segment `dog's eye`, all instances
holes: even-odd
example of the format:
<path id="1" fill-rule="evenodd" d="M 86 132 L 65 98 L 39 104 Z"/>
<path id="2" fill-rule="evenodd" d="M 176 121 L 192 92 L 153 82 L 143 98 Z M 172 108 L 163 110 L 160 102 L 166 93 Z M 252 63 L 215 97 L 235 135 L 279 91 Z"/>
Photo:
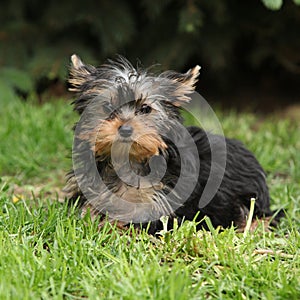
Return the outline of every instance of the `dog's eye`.
<path id="1" fill-rule="evenodd" d="M 111 114 L 114 110 L 113 105 L 111 103 L 107 102 L 103 104 L 103 112 L 107 114 Z"/>
<path id="2" fill-rule="evenodd" d="M 148 105 L 147 104 L 143 104 L 140 109 L 140 112 L 143 114 L 149 114 L 152 110 L 152 108 Z"/>
<path id="3" fill-rule="evenodd" d="M 103 104 L 103 111 L 106 115 L 107 116 L 106 119 L 111 120 L 115 118 L 117 112 L 116 111 L 114 107 L 111 103 L 107 102 Z"/>

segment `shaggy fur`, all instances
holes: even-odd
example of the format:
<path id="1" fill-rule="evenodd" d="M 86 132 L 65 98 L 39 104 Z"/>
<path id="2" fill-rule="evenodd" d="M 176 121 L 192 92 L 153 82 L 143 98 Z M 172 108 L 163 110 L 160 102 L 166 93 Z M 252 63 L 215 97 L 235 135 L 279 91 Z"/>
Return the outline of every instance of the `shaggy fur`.
<path id="1" fill-rule="evenodd" d="M 264 171 L 252 153 L 238 141 L 207 133 L 199 127 L 187 127 L 185 132 L 180 129 L 181 124 L 180 107 L 191 99 L 200 69 L 198 65 L 184 74 L 168 71 L 155 76 L 145 70 L 135 69 L 125 58 L 119 58 L 97 68 L 83 63 L 77 56 L 73 54 L 69 81 L 71 86 L 70 90 L 79 94 L 74 103 L 74 108 L 84 120 L 76 126 L 74 143 L 76 152 L 73 150 L 74 170 L 68 174 L 68 181 L 65 189 L 70 195 L 70 202 L 79 201 L 84 213 L 88 211 L 95 217 L 108 218 L 111 222 L 118 221 L 124 226 L 132 222 L 137 226 L 148 227 L 149 233 L 154 233 L 162 228 L 160 217 L 164 215 L 170 216 L 168 225 L 172 226 L 172 219 L 176 218 L 180 221 L 197 219 L 199 228 L 206 227 L 206 223 L 200 221 L 207 215 L 214 226 L 228 227 L 233 225 L 240 229 L 244 228 L 249 211 L 250 199 L 256 198 L 254 214 L 254 218 L 267 218 L 273 215 L 270 209 L 270 199 Z M 210 202 L 202 208 L 199 202 L 212 171 L 223 176 L 221 183 Z M 183 192 L 171 193 L 179 180 L 182 175 L 185 184 L 196 181 L 188 195 Z M 212 162 L 212 144 L 220 157 L 226 157 L 226 168 Z M 151 174 L 151 164 L 156 160 L 157 173 Z M 276 225 L 281 213 L 272 221 L 272 225 Z M 113 164 L 112 150 L 115 154 L 115 164 Z M 192 142 L 198 151 L 192 151 Z M 164 176 L 159 176 L 160 166 Z"/>

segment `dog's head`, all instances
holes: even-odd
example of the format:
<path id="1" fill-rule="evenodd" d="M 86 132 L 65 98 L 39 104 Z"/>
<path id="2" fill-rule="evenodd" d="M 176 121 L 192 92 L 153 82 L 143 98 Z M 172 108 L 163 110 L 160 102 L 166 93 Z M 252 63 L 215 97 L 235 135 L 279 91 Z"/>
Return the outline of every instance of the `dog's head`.
<path id="1" fill-rule="evenodd" d="M 97 68 L 83 63 L 78 56 L 72 55 L 71 60 L 70 76 L 69 81 L 71 91 L 78 93 L 78 98 L 73 102 L 75 110 L 85 118 L 81 128 L 79 138 L 88 141 L 96 156 L 104 159 L 110 156 L 111 148 L 113 143 L 122 156 L 122 148 L 130 146 L 129 156 L 140 163 L 154 156 L 164 152 L 168 146 L 163 139 L 180 119 L 179 109 L 184 103 L 189 102 L 199 75 L 200 66 L 197 66 L 183 74 L 171 71 L 167 71 L 157 75 L 149 73 L 145 70 L 135 69 L 124 57 L 118 57 L 115 61 L 111 60 Z"/>

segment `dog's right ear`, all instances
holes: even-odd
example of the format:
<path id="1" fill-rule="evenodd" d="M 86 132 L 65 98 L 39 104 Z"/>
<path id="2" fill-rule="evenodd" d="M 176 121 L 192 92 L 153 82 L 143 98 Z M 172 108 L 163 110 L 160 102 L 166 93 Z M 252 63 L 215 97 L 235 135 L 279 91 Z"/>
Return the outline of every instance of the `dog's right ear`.
<path id="1" fill-rule="evenodd" d="M 92 73 L 95 72 L 96 68 L 90 65 L 86 65 L 81 61 L 80 57 L 75 54 L 74 53 L 71 57 L 71 63 L 69 77 L 70 88 L 68 89 L 71 91 L 78 92 L 82 91 L 82 88 L 87 81 L 91 80 L 92 76 Z"/>

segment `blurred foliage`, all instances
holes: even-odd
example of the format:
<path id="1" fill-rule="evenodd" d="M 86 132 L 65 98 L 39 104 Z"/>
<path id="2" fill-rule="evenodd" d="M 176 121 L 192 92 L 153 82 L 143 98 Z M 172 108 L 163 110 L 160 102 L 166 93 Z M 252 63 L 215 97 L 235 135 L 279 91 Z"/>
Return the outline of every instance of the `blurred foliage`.
<path id="1" fill-rule="evenodd" d="M 26 96 L 31 93 L 41 92 L 52 82 L 65 82 L 66 75 L 70 55 L 77 52 L 87 63 L 100 64 L 106 57 L 112 57 L 117 53 L 124 55 L 134 62 L 139 58 L 145 66 L 158 62 L 163 64 L 163 67 L 181 70 L 197 63 L 205 66 L 205 70 L 218 86 L 235 78 L 245 70 L 258 70 L 268 64 L 272 71 L 282 70 L 290 74 L 300 73 L 300 41 L 299 37 L 300 13 L 299 0 L 289 1 L 275 0 L 245 1 L 231 0 L 227 1 L 209 0 L 200 1 L 150 0 L 135 1 L 109 0 L 87 1 L 69 0 L 62 1 L 52 0 L 44 2 L 36 0 L 2 0 L 0 6 L 0 87 L 2 94 L 16 92 Z"/>
<path id="2" fill-rule="evenodd" d="M 268 8 L 272 10 L 277 10 L 281 8 L 283 4 L 283 0 L 262 0 L 263 4 Z M 300 0 L 293 0 L 294 3 L 299 5 L 300 4 Z"/>

